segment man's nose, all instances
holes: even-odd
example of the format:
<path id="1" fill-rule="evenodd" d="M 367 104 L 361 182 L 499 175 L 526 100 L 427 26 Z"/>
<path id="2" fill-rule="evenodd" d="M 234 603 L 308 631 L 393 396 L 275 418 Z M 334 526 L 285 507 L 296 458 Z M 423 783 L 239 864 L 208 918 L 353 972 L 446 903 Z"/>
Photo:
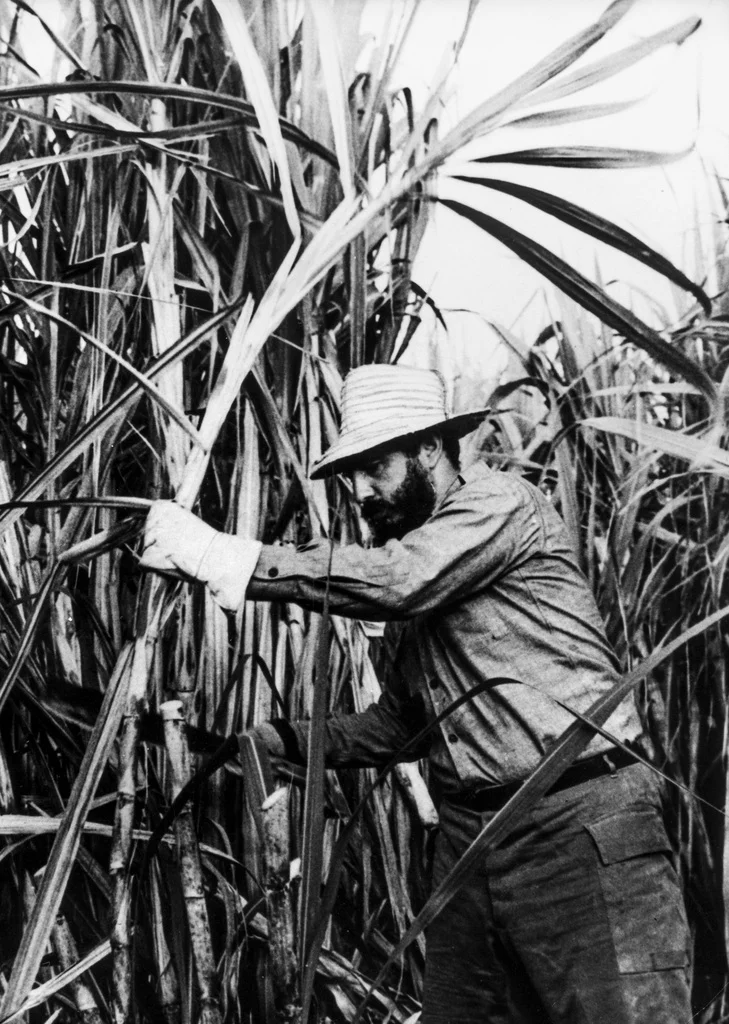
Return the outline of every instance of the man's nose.
<path id="1" fill-rule="evenodd" d="M 352 475 L 352 481 L 355 501 L 360 505 L 366 498 L 374 496 L 374 491 L 368 474 L 359 470 L 355 470 Z"/>

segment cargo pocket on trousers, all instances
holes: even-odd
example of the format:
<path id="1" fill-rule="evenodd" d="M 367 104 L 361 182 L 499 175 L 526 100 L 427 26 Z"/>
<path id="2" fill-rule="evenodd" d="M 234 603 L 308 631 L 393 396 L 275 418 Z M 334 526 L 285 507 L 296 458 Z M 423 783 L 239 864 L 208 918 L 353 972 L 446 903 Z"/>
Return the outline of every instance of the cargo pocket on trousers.
<path id="1" fill-rule="evenodd" d="M 586 826 L 599 854 L 598 873 L 608 912 L 619 972 L 623 974 L 636 974 L 688 967 L 689 936 L 681 889 L 672 861 L 672 850 L 662 820 L 656 810 L 622 812 Z"/>

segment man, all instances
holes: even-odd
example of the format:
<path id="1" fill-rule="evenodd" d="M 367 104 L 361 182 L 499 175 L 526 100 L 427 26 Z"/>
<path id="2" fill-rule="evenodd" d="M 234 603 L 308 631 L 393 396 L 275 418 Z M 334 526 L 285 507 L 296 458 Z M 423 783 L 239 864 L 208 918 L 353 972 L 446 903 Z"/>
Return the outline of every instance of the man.
<path id="1" fill-rule="evenodd" d="M 336 716 L 326 722 L 328 765 L 384 765 L 422 725 L 485 679 L 496 683 L 451 713 L 435 730 L 429 752 L 430 776 L 441 800 L 434 870 L 436 884 L 574 719 L 555 699 L 583 713 L 617 681 L 617 670 L 595 603 L 578 568 L 561 520 L 543 495 L 516 475 L 493 472 L 481 463 L 460 471 L 457 443 L 486 413 L 449 416 L 443 380 L 436 372 L 380 364 L 351 371 L 343 387 L 341 436 L 311 473 L 349 472 L 357 502 L 374 535 L 375 547 L 312 545 L 298 552 L 219 534 L 170 502 L 158 503 L 150 513 L 143 564 L 161 571 L 177 571 L 205 582 L 222 606 L 233 609 L 244 599 L 296 601 L 308 608 L 321 609 L 326 592 L 333 614 L 398 623 L 385 628 L 390 657 L 381 700 L 361 714 Z M 687 928 L 653 772 L 599 735 L 440 913 L 428 931 L 423 1024 L 537 1021 L 571 1024 L 676 1024 L 689 1020 Z M 274 754 L 305 755 L 306 730 L 302 724 L 268 723 L 257 730 Z M 632 701 L 623 702 L 606 727 L 624 744 L 636 742 L 641 731 Z"/>

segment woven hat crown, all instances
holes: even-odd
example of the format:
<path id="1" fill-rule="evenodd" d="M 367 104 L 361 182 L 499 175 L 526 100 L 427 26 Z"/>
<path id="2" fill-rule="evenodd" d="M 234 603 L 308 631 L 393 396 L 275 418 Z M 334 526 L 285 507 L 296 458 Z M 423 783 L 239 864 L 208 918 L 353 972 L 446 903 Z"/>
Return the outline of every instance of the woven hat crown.
<path id="1" fill-rule="evenodd" d="M 445 380 L 438 371 L 390 364 L 364 365 L 350 371 L 344 382 L 341 397 L 341 424 L 340 437 L 314 466 L 311 473 L 312 478 L 320 477 L 325 469 L 340 470 L 351 467 L 358 458 L 371 450 L 414 434 L 436 428 L 461 435 L 474 428 L 486 414 L 486 410 L 452 416 L 449 406 Z"/>
<path id="2" fill-rule="evenodd" d="M 351 371 L 344 382 L 341 398 L 341 438 L 350 435 L 384 429 L 388 430 L 393 438 L 413 432 L 413 423 L 427 420 L 429 424 L 446 420 L 449 415 L 444 378 L 436 371 L 382 364 L 359 367 Z"/>

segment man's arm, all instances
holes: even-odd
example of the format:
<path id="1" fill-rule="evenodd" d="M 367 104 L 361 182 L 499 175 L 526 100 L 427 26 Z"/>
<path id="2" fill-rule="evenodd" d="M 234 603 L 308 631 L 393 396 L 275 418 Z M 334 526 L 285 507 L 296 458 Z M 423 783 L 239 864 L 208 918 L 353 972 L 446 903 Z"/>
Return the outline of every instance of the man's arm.
<path id="1" fill-rule="evenodd" d="M 422 705 L 414 698 L 399 699 L 398 695 L 385 691 L 377 701 L 360 713 L 330 716 L 325 723 L 325 761 L 328 768 L 349 767 L 353 768 L 382 767 L 402 750 L 401 761 L 414 761 L 424 756 L 426 745 L 408 746 L 409 742 L 425 724 Z M 254 730 L 267 747 L 270 753 L 298 763 L 307 763 L 309 722 L 304 720 L 292 723 L 279 720 L 260 724 Z"/>
<path id="2" fill-rule="evenodd" d="M 434 610 L 486 586 L 503 572 L 516 566 L 542 542 L 541 519 L 531 494 L 525 487 L 501 486 L 498 473 L 489 478 L 489 487 L 470 487 L 467 494 L 456 493 L 429 521 L 399 540 L 392 540 L 380 548 L 364 549 L 356 545 L 343 547 L 320 542 L 300 551 L 263 545 L 246 592 L 254 600 L 288 600 L 320 611 L 326 594 L 332 613 L 370 620 L 403 620 Z"/>
<path id="3" fill-rule="evenodd" d="M 398 541 L 394 540 L 379 548 L 364 549 L 356 545 L 343 547 L 322 542 L 297 551 L 217 533 L 171 503 L 158 503 L 150 514 L 143 565 L 164 571 L 177 568 L 188 575 L 204 581 L 222 606 L 234 610 L 244 599 L 292 601 L 320 611 L 327 596 L 331 612 L 350 617 L 375 620 L 404 620 L 450 603 L 489 584 L 503 572 L 520 564 L 543 540 L 542 520 L 531 492 L 521 482 L 505 481 L 498 473 L 451 495 L 430 520 Z"/>

